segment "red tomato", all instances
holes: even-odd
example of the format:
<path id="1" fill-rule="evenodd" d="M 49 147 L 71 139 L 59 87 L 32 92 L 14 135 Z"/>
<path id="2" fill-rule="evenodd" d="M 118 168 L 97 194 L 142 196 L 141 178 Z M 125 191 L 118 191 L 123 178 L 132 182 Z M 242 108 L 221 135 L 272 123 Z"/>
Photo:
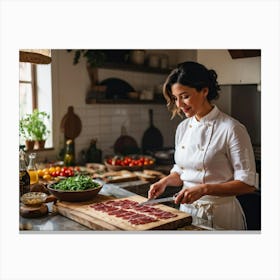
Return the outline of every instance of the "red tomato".
<path id="1" fill-rule="evenodd" d="M 60 176 L 60 171 L 55 171 L 56 176 Z"/>
<path id="2" fill-rule="evenodd" d="M 66 169 L 63 171 L 62 170 L 63 176 L 68 177 L 69 171 L 70 170 Z"/>
<path id="3" fill-rule="evenodd" d="M 68 169 L 66 168 L 68 167 L 62 167 L 60 171 L 63 172 Z"/>
<path id="4" fill-rule="evenodd" d="M 126 159 L 128 163 L 129 163 L 133 160 L 129 157 L 126 158 L 128 159 Z"/>
<path id="5" fill-rule="evenodd" d="M 51 173 L 52 178 L 53 177 L 57 177 L 57 172 L 55 171 Z"/>

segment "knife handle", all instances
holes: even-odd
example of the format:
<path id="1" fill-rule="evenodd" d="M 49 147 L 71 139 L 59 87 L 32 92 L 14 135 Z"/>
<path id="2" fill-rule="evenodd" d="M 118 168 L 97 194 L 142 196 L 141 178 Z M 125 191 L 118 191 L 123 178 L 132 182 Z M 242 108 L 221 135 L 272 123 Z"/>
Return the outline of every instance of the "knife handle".
<path id="1" fill-rule="evenodd" d="M 177 196 L 178 196 L 179 192 L 175 193 L 173 196 L 174 201 Z"/>

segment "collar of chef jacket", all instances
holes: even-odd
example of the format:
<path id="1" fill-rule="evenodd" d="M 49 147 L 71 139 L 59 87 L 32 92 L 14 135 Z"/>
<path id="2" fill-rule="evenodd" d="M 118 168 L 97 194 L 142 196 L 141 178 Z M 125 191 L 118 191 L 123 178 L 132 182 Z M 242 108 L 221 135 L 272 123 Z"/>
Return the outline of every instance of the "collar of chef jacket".
<path id="1" fill-rule="evenodd" d="M 199 122 L 194 115 L 193 119 L 193 124 L 195 125 L 211 123 L 215 120 L 218 115 L 220 111 L 216 105 L 212 105 L 214 106 L 212 110 L 206 115 L 200 119 L 200 120 Z"/>

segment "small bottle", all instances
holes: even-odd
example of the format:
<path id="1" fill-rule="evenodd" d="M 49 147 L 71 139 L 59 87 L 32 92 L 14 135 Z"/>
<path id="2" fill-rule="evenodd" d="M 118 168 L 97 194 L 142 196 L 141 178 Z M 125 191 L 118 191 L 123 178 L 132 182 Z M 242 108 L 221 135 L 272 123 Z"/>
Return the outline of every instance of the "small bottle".
<path id="1" fill-rule="evenodd" d="M 39 180 L 36 166 L 35 162 L 36 158 L 36 153 L 31 153 L 29 156 L 29 163 L 27 169 L 28 172 L 30 177 L 30 183 L 31 185 L 37 183 L 38 183 Z"/>
<path id="2" fill-rule="evenodd" d="M 30 177 L 28 172 L 27 171 L 26 163 L 25 154 L 23 150 L 20 150 L 19 155 L 19 177 L 20 197 L 24 194 L 28 192 L 30 192 Z"/>
<path id="3" fill-rule="evenodd" d="M 87 150 L 86 157 L 86 161 L 92 163 L 101 163 L 102 159 L 102 151 L 96 147 L 97 139 L 92 139 L 90 145 L 89 149 Z"/>
<path id="4" fill-rule="evenodd" d="M 67 166 L 74 166 L 75 164 L 75 157 L 74 148 L 74 144 L 73 140 L 70 139 L 66 141 L 66 148 L 64 158 L 64 165 Z"/>

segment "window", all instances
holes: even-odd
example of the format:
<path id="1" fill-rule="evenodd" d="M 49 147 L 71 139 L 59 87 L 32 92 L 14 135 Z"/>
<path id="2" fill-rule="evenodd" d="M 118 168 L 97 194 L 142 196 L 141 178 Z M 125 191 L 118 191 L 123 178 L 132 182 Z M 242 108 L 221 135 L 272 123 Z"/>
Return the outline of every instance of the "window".
<path id="1" fill-rule="evenodd" d="M 45 148 L 49 148 L 53 146 L 52 119 L 52 103 L 51 70 L 51 64 L 34 64 L 26 62 L 19 62 L 19 101 L 20 106 L 19 111 L 19 118 L 21 118 L 25 115 L 31 113 L 35 109 L 47 112 L 50 116 L 50 121 L 48 125 L 48 128 L 51 132 L 46 142 Z M 20 139 L 20 144 L 24 144 L 24 139 Z"/>

